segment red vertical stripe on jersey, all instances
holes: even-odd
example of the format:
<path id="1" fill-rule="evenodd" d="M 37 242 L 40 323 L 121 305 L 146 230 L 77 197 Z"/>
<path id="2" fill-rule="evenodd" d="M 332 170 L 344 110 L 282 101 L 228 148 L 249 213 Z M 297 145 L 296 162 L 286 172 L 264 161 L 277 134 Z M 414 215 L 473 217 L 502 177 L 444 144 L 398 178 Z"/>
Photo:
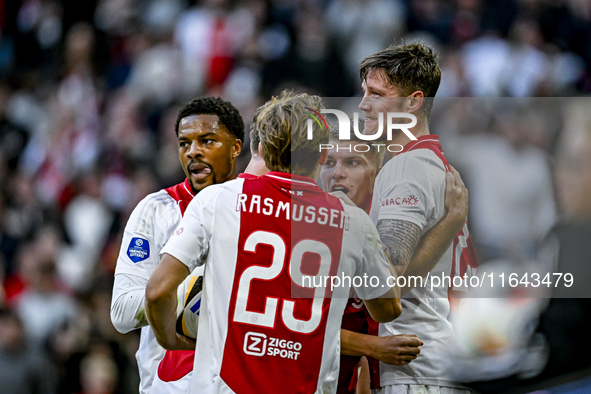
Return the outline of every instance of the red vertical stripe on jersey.
<path id="1" fill-rule="evenodd" d="M 323 192 L 317 186 L 286 180 L 279 180 L 270 173 L 264 177 L 244 180 L 243 194 L 247 196 L 245 210 L 241 209 L 237 263 L 229 307 L 228 328 L 220 374 L 225 383 L 234 391 L 241 394 L 270 393 L 311 393 L 316 391 L 325 339 L 328 313 L 332 300 L 329 293 L 323 300 L 321 319 L 315 330 L 307 334 L 290 330 L 283 321 L 282 312 L 286 302 L 295 301 L 294 318 L 301 320 L 310 320 L 313 298 L 295 298 L 291 292 L 296 288 L 298 295 L 312 297 L 314 290 L 293 285 L 289 272 L 291 253 L 295 245 L 302 240 L 312 240 L 324 243 L 331 251 L 330 274 L 335 276 L 338 267 L 342 244 L 343 229 L 317 224 L 295 219 L 291 216 L 299 206 L 343 210 L 339 200 Z M 249 323 L 234 321 L 237 295 L 241 277 L 248 268 L 254 266 L 271 267 L 278 263 L 272 263 L 274 248 L 260 242 L 253 253 L 244 250 L 245 242 L 252 234 L 265 231 L 281 237 L 285 243 L 286 250 L 280 274 L 271 280 L 251 279 L 246 311 L 262 314 L 268 301 L 274 297 L 278 300 L 273 327 L 260 326 L 254 318 Z M 319 255 L 314 253 L 303 253 L 301 272 L 314 276 L 319 268 Z M 262 213 L 265 198 L 272 199 L 274 208 L 280 203 L 289 203 L 290 221 L 282 214 L 266 215 Z M 257 213 L 257 206 L 251 204 L 254 195 L 261 196 L 261 213 Z M 339 329 L 330 328 L 331 336 Z M 295 346 L 300 350 L 295 355 Z M 286 173 L 280 177 L 289 177 Z"/>
<path id="2" fill-rule="evenodd" d="M 193 370 L 195 351 L 189 351 L 179 350 L 173 351 L 167 350 L 164 357 L 161 361 L 158 367 L 158 377 L 165 382 L 177 381 L 185 376 Z"/>

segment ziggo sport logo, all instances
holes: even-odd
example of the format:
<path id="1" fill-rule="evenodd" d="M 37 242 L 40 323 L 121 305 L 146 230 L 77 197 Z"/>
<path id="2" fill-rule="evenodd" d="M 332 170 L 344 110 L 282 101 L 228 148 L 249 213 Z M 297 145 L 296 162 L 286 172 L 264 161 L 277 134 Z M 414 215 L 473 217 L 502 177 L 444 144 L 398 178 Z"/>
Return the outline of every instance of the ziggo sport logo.
<path id="1" fill-rule="evenodd" d="M 297 360 L 303 345 L 300 342 L 292 341 L 270 337 L 262 333 L 254 332 L 247 332 L 244 339 L 243 350 L 245 354 L 261 357 L 266 355 L 276 357 Z"/>
<path id="2" fill-rule="evenodd" d="M 328 124 L 322 114 L 332 114 L 336 115 L 339 126 L 339 141 L 351 140 L 351 125 L 349 117 L 346 113 L 340 110 L 332 109 L 323 109 L 319 112 L 308 107 L 304 107 L 311 112 L 307 113 L 314 119 L 307 119 L 307 136 L 308 140 L 313 140 L 313 122 L 315 121 L 322 129 L 322 126 L 329 130 Z M 410 113 L 388 112 L 386 115 L 386 139 L 391 141 L 393 130 L 401 130 L 410 140 L 418 140 L 409 130 L 417 124 L 417 119 L 415 115 Z M 375 134 L 364 134 L 359 131 L 359 114 L 354 111 L 353 118 L 353 131 L 357 138 L 363 141 L 373 141 L 378 139 L 382 136 L 384 129 L 384 113 L 378 113 L 378 129 Z M 397 144 L 374 144 L 371 146 L 377 146 L 378 152 L 382 146 L 386 146 L 387 150 L 394 153 L 401 152 L 404 146 Z M 353 148 L 354 151 L 361 153 L 368 152 L 371 148 L 369 144 L 356 144 Z M 329 150 L 336 147 L 332 144 L 320 144 L 319 151 L 324 149 Z M 411 119 L 409 123 L 394 123 L 394 119 L 398 120 L 401 118 Z M 396 150 L 391 150 L 395 148 L 399 148 Z M 337 151 L 340 149 L 336 146 Z"/>

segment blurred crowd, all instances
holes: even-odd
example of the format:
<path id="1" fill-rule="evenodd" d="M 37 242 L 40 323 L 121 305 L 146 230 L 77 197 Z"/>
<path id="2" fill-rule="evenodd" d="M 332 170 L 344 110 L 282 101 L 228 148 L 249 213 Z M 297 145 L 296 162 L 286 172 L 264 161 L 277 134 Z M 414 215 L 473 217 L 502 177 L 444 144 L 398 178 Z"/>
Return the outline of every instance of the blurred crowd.
<path id="1" fill-rule="evenodd" d="M 174 124 L 179 107 L 193 97 L 212 94 L 233 102 L 248 124 L 256 107 L 284 88 L 333 97 L 361 96 L 358 68 L 361 58 L 395 43 L 423 40 L 437 49 L 442 70 L 441 101 L 430 122 L 470 189 L 473 236 L 483 258 L 532 258 L 536 244 L 557 218 L 551 162 L 562 126 L 561 105 L 550 98 L 527 103 L 510 97 L 551 97 L 584 95 L 591 92 L 591 2 L 586 0 L 125 0 L 0 0 L 0 284 L 0 391 L 4 393 L 73 393 L 96 394 L 137 392 L 138 379 L 134 356 L 139 335 L 117 333 L 110 323 L 109 312 L 113 276 L 123 228 L 132 209 L 146 194 L 182 181 L 184 176 L 178 161 Z M 241 173 L 250 157 L 246 140 L 238 165 Z M 480 98 L 497 96 L 509 97 L 497 101 Z"/>

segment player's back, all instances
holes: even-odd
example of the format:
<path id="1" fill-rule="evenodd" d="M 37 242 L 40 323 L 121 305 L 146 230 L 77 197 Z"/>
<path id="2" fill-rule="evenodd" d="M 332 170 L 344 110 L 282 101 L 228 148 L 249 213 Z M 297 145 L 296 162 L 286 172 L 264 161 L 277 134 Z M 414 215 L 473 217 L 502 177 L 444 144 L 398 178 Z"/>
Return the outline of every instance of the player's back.
<path id="1" fill-rule="evenodd" d="M 388 290 L 383 281 L 389 273 L 377 232 L 366 214 L 357 208 L 345 206 L 337 199 L 320 190 L 311 179 L 277 172 L 272 172 L 257 179 L 237 180 L 209 188 L 201 193 L 188 208 L 185 220 L 199 222 L 201 237 L 192 238 L 198 243 L 193 250 L 202 253 L 196 260 L 207 261 L 197 343 L 197 354 L 191 392 L 288 393 L 335 392 L 337 383 L 341 318 L 349 295 L 349 284 L 331 290 L 330 281 L 326 288 L 323 284 L 327 277 L 378 276 L 373 288 L 355 287 L 361 298 L 368 299 L 380 297 Z M 181 227 L 178 231 L 192 231 Z M 178 252 L 170 249 L 172 255 Z"/>

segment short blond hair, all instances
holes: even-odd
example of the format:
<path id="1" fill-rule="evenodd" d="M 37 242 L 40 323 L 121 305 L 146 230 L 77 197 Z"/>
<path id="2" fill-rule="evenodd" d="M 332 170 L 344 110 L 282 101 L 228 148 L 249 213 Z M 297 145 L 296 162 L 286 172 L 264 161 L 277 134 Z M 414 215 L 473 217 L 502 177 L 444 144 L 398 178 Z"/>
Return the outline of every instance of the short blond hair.
<path id="1" fill-rule="evenodd" d="M 298 175 L 309 176 L 313 172 L 320 157 L 320 144 L 327 144 L 329 137 L 329 131 L 324 124 L 313 121 L 312 126 L 313 134 L 312 139 L 308 139 L 308 119 L 314 119 L 311 115 L 315 111 L 319 112 L 325 105 L 319 96 L 310 96 L 304 93 L 296 95 L 289 91 L 283 91 L 278 97 L 274 97 L 260 108 L 260 113 L 256 119 L 256 127 L 259 132 L 261 150 L 262 156 L 268 169 L 272 171 L 278 171 Z"/>

